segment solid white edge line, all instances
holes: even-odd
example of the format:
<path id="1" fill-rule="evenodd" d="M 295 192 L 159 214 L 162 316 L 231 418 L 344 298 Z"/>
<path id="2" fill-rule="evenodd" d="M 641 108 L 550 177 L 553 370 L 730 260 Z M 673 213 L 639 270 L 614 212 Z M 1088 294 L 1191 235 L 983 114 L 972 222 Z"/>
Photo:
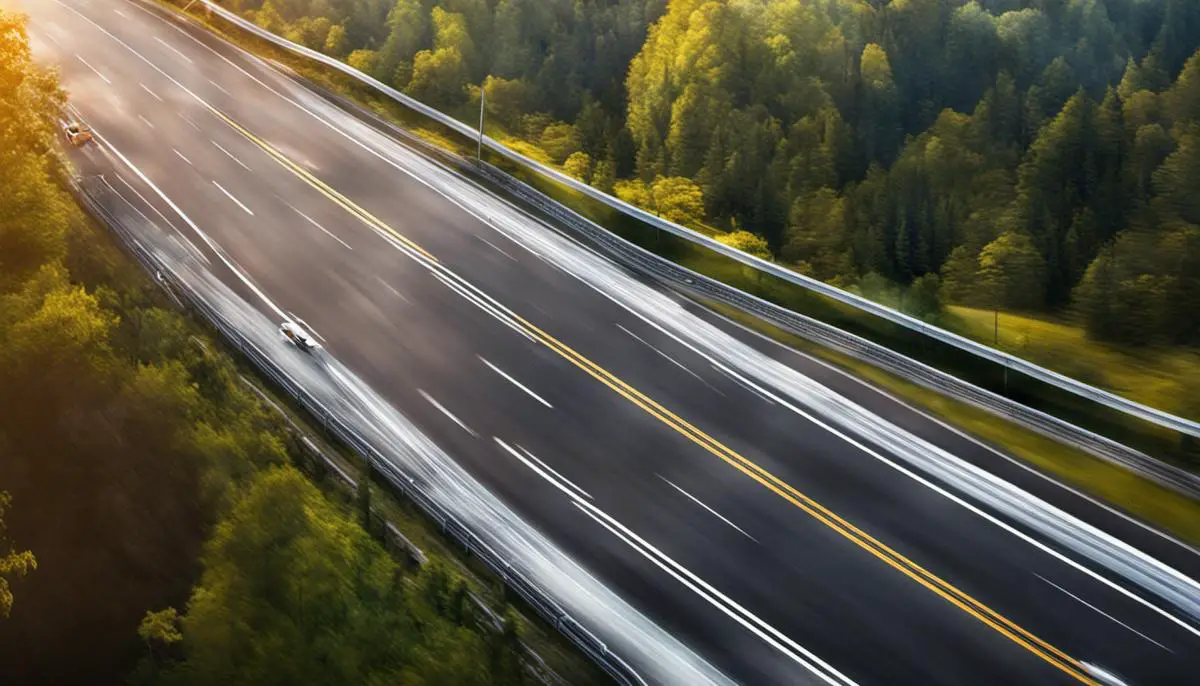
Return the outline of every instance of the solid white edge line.
<path id="1" fill-rule="evenodd" d="M 175 203 L 118 149 L 108 141 L 93 127 L 92 131 L 97 140 L 109 149 L 174 211 L 180 216 L 183 220 L 209 247 L 240 281 L 268 306 L 281 319 L 285 318 L 285 313 L 254 284 L 231 259 L 225 256 L 219 245 L 204 233 Z"/>
<path id="2" fill-rule="evenodd" d="M 1050 580 L 1035 572 L 1033 576 L 1036 576 L 1044 582 L 1089 608 L 1102 615 L 1135 634 L 1169 652 L 1174 653 L 1171 649 L 1113 616 L 1081 598 L 1077 595 Z"/>
<path id="3" fill-rule="evenodd" d="M 478 437 L 478 434 L 470 428 L 461 420 L 442 405 L 428 393 L 422 389 L 418 388 L 418 393 L 436 409 L 448 418 L 454 423 L 473 437 Z"/>
<path id="4" fill-rule="evenodd" d="M 240 166 L 247 171 L 253 171 L 238 158 L 214 140 L 209 141 L 219 150 Z"/>
<path id="5" fill-rule="evenodd" d="M 617 521 L 602 510 L 588 502 L 575 498 L 573 502 L 575 506 L 648 560 L 769 645 L 807 669 L 826 683 L 836 686 L 853 685 L 854 681 L 736 602 Z"/>
<path id="6" fill-rule="evenodd" d="M 499 375 L 511 383 L 548 408 L 553 409 L 553 406 L 514 378 L 478 354 L 477 358 Z"/>
<path id="7" fill-rule="evenodd" d="M 759 541 L 744 530 L 690 493 L 660 474 L 656 474 L 660 479 L 672 487 L 680 493 L 694 502 L 722 521 L 757 543 Z"/>
<path id="8" fill-rule="evenodd" d="M 568 496 L 572 502 L 579 501 L 579 496 L 568 487 L 555 479 L 535 464 L 529 461 L 517 451 L 501 439 L 494 436 L 494 441 L 506 451 L 515 457 L 543 479 Z"/>
<path id="9" fill-rule="evenodd" d="M 149 224 L 153 224 L 152 220 L 138 207 L 115 188 L 103 174 L 99 177 L 103 183 L 118 197 L 124 202 Z"/>
<path id="10" fill-rule="evenodd" d="M 518 445 L 516 447 L 529 458 L 534 461 L 544 469 L 589 499 L 594 499 L 587 491 L 579 486 L 530 452 L 530 451 L 522 446 Z"/>
<path id="11" fill-rule="evenodd" d="M 192 165 L 192 162 L 175 148 L 172 148 L 172 150 L 178 157 L 184 161 L 189 165 Z"/>
<path id="12" fill-rule="evenodd" d="M 827 424 L 800 408 L 768 391 L 759 389 L 765 394 L 775 399 L 787 409 L 817 425 L 873 458 L 955 503 L 1046 554 L 1140 604 L 1196 636 L 1200 636 L 1200 629 L 1111 580 L 1090 568 L 1024 533 L 961 497 L 934 483 L 929 479 L 887 457 L 839 429 Z M 724 366 L 712 357 L 634 310 L 610 295 L 592 286 L 593 289 L 619 306 L 719 368 Z M 1087 526 L 1144 557 L 1150 557 L 1121 540 L 1083 522 Z M 1160 561 L 1154 560 L 1161 566 L 1182 578 L 1187 578 L 1180 572 Z M 737 376 L 736 372 L 725 368 L 725 373 Z M 746 380 L 752 386 L 758 386 Z"/>
<path id="13" fill-rule="evenodd" d="M 111 85 L 112 82 L 102 73 L 92 65 L 85 59 L 76 52 L 76 58 L 82 63 L 86 66 L 98 76 L 107 84 Z"/>
<path id="14" fill-rule="evenodd" d="M 1152 604 L 1079 563 L 1046 546 L 1041 544 L 941 488 L 909 470 L 882 457 L 872 451 L 868 451 L 869 454 L 960 505 L 979 515 L 1063 562 L 1083 572 L 1104 584 L 1126 595 L 1199 636 L 1199 631 L 1165 611 Z M 204 47 L 231 66 L 290 104 L 305 112 L 336 133 L 438 194 L 470 215 L 490 226 L 496 227 L 485 217 L 478 214 L 459 201 L 375 150 L 364 142 L 360 141 L 338 126 L 279 92 L 227 58 L 188 34 L 177 27 L 171 26 L 198 44 Z M 644 321 L 650 322 L 627 306 L 597 289 L 603 295 Z M 232 46 L 248 58 L 262 65 L 262 62 L 242 48 Z M 853 439 L 837 434 L 854 444 Z M 66 7 L 60 0 L 54 0 Z M 496 229 L 500 233 L 506 235 L 503 231 Z M 168 26 L 172 25 L 163 20 Z"/>
<path id="15" fill-rule="evenodd" d="M 216 187 L 250 216 L 254 216 L 254 212 L 252 211 L 245 205 L 227 190 L 219 184 L 216 180 L 211 180 L 212 184 Z"/>
<path id="16" fill-rule="evenodd" d="M 593 499 L 589 493 L 543 463 L 523 448 L 519 449 L 539 464 L 532 462 L 504 441 L 497 437 L 493 437 L 498 444 L 537 474 L 560 490 L 567 494 L 573 502 L 579 499 L 580 494 L 590 500 Z"/>
<path id="17" fill-rule="evenodd" d="M 977 437 L 920 408 L 884 389 L 858 377 L 837 365 L 790 346 L 693 301 L 687 301 L 705 313 L 783 350 L 817 364 L 855 382 L 897 404 L 1026 471 L 1111 514 L 1116 516 L 1182 548 L 1189 553 L 1200 556 L 1200 549 L 1193 546 L 1092 496 L 1031 466 L 1020 459 L 1007 454 Z"/>
<path id="18" fill-rule="evenodd" d="M 537 340 L 516 323 L 484 301 L 469 292 L 459 284 L 452 281 L 440 271 L 431 270 L 432 276 L 456 294 L 482 310 L 490 316 L 524 337 L 532 343 L 537 344 Z"/>
<path id="19" fill-rule="evenodd" d="M 181 230 L 152 203 L 146 198 L 122 175 L 118 173 L 115 177 L 120 181 L 136 195 L 144 204 L 155 212 L 155 214 L 163 220 L 165 224 L 178 234 L 181 239 L 194 251 L 196 256 L 207 265 L 211 265 L 210 260 Z"/>

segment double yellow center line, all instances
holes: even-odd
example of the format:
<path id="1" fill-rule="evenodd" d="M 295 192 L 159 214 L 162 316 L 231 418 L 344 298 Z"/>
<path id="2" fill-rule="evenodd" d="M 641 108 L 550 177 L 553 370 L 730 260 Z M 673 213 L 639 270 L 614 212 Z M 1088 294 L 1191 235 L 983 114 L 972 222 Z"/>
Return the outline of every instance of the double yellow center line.
<path id="1" fill-rule="evenodd" d="M 500 306 L 528 333 L 575 366 L 666 425 L 859 547 L 1012 641 L 1084 684 L 1098 685 L 1078 661 L 857 527 L 771 473 L 715 439 L 527 320 Z M 439 263 L 434 256 L 314 176 L 298 164 L 218 110 L 209 106 L 215 115 L 252 142 L 280 164 L 355 217 L 390 236 L 434 263 Z"/>

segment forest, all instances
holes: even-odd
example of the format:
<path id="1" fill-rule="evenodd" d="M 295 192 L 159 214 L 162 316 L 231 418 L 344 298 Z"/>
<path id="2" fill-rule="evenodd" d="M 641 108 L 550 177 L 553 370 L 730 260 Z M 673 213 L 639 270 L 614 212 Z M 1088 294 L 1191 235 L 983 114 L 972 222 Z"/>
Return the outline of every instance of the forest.
<path id="1" fill-rule="evenodd" d="M 1136 344 L 1200 344 L 1200 202 L 1192 191 L 1200 179 L 1200 3 L 1188 0 L 382 0 L 232 0 L 234 7 L 272 31 L 340 58 L 438 108 L 473 123 L 483 91 L 493 132 L 605 191 L 832 284 L 870 292 L 877 283 L 935 294 L 939 302 L 1052 316 L 1081 323 L 1095 339 Z"/>
<path id="2" fill-rule="evenodd" d="M 523 684 L 518 618 L 505 612 L 502 630 L 486 629 L 468 602 L 465 581 L 438 557 L 419 570 L 403 568 L 364 527 L 354 507 L 320 489 L 295 466 L 304 465 L 282 419 L 246 387 L 233 360 L 196 323 L 174 310 L 152 283 L 74 203 L 57 134 L 58 112 L 66 99 L 53 72 L 32 63 L 23 18 L 0 10 L 0 368 L 0 684 L 457 684 Z"/>

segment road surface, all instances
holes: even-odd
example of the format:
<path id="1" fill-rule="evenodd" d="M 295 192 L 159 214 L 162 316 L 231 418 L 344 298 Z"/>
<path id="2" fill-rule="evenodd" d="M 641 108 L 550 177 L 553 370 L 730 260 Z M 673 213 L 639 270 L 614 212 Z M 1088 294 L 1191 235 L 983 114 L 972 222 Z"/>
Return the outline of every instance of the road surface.
<path id="1" fill-rule="evenodd" d="M 26 0 L 36 53 L 59 66 L 73 102 L 102 140 L 80 158 L 84 173 L 101 173 L 131 204 L 175 230 L 215 264 L 217 244 L 248 279 L 225 275 L 237 290 L 270 311 L 255 289 L 316 334 L 330 353 L 355 371 L 474 475 L 586 569 L 729 679 L 744 684 L 1101 684 L 1101 669 L 1131 684 L 1192 684 L 1200 666 L 1200 627 L 1193 607 L 1198 554 L 1017 464 L 860 382 L 652 287 L 336 108 L 265 65 L 151 4 L 128 0 Z M 1133 547 L 1110 559 L 1078 548 L 1074 530 L 1052 534 L 1059 516 L 1094 527 Z M 1135 578 L 1147 559 L 1179 572 L 1173 598 Z M 979 485 L 980 473 L 992 474 L 1019 495 L 998 497 L 995 483 Z M 679 681 L 644 661 L 634 666 L 655 681 Z M 1040 508 L 1055 514 L 1039 523 L 1025 518 Z"/>

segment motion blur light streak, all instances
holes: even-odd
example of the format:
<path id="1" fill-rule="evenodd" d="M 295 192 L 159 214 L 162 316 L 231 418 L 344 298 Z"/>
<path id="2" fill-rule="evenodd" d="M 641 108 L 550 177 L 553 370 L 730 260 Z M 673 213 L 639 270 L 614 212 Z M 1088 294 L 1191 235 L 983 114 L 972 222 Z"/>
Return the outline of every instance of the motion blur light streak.
<path id="1" fill-rule="evenodd" d="M 1109 671 L 1164 684 L 1186 674 L 1196 635 L 1198 587 L 1177 565 L 1196 565 L 1182 548 L 1160 562 L 1166 543 L 1070 494 L 1028 477 L 950 431 L 800 357 L 777 359 L 756 338 L 642 280 L 481 187 L 232 48 L 148 5 L 96 0 L 39 4 L 34 16 L 66 23 L 85 58 L 121 76 L 107 88 L 67 54 L 66 76 L 74 97 L 119 166 L 98 158 L 80 163 L 85 172 L 130 185 L 131 221 L 177 213 L 212 270 L 190 259 L 188 247 L 147 231 L 147 240 L 180 264 L 174 277 L 206 294 L 268 354 L 468 524 L 476 534 L 563 602 L 574 618 L 655 683 L 966 683 L 1105 683 Z M 306 359 L 281 346 L 274 331 L 294 310 L 328 336 L 326 351 Z M 138 115 L 152 119 L 158 141 L 148 141 Z M 118 20 L 111 6 L 138 8 Z M 1169 653 L 1129 632 L 1153 636 Z"/>

